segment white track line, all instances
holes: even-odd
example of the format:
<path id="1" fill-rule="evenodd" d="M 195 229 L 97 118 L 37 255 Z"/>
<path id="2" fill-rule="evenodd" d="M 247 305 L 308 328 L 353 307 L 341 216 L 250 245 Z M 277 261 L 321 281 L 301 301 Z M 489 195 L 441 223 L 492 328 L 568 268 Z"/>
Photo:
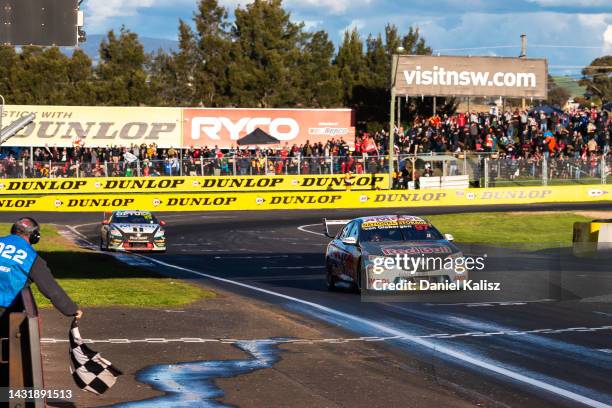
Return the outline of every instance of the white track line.
<path id="1" fill-rule="evenodd" d="M 317 235 L 325 237 L 325 234 L 323 233 L 316 232 L 307 230 L 306 227 L 315 226 L 322 226 L 321 222 L 317 224 L 311 224 L 300 226 L 297 229 L 303 232 Z"/>
<path id="2" fill-rule="evenodd" d="M 456 306 L 479 307 L 502 306 L 509 306 L 524 305 L 528 303 L 537 303 L 554 302 L 554 299 L 541 299 L 537 300 L 528 300 L 506 301 L 483 302 L 453 303 L 426 303 L 425 306 Z"/>
<path id="3" fill-rule="evenodd" d="M 266 267 L 268 266 L 265 266 L 261 267 L 262 270 L 279 269 L 295 270 L 302 269 L 323 269 L 326 267 L 322 266 L 274 266 Z"/>
<path id="4" fill-rule="evenodd" d="M 435 353 L 440 353 L 466 363 L 512 379 L 519 382 L 544 390 L 551 393 L 591 407 L 602 408 L 612 408 L 612 406 L 607 404 L 567 390 L 545 382 L 485 361 L 454 349 L 436 344 L 428 340 L 365 318 L 353 315 L 316 303 L 240 282 L 208 274 L 191 269 L 171 264 L 140 254 L 132 255 L 143 258 L 159 265 L 189 273 L 217 281 L 241 287 L 301 304 L 372 328 L 384 333 L 394 336 L 399 336 L 403 339 L 420 345 L 431 350 Z"/>

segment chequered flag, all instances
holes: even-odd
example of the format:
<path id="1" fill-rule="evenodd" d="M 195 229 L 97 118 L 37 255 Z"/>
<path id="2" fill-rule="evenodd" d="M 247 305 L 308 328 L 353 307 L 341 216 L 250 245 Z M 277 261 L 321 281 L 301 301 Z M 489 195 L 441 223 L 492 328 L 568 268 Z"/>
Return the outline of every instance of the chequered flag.
<path id="1" fill-rule="evenodd" d="M 116 368 L 107 360 L 101 357 L 99 353 L 92 351 L 89 347 L 84 344 L 79 331 L 77 320 L 74 319 L 69 333 L 70 353 L 70 369 L 75 382 L 79 388 L 97 394 L 102 394 L 114 385 L 118 376 L 122 375 L 122 372 Z"/>

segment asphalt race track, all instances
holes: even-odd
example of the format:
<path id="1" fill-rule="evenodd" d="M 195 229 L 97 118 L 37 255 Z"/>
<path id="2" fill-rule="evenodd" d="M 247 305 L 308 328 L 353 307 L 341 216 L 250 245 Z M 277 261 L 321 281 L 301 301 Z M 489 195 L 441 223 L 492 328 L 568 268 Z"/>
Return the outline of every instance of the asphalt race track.
<path id="1" fill-rule="evenodd" d="M 348 291 L 328 292 L 325 286 L 323 262 L 325 247 L 329 240 L 322 235 L 321 218 L 345 218 L 394 212 L 387 209 L 364 214 L 353 210 L 159 214 L 159 218 L 167 221 L 168 252 L 149 256 L 166 272 L 190 279 L 205 279 L 208 284 L 273 303 L 290 310 L 337 325 L 349 335 L 384 337 L 386 341 L 372 342 L 372 347 L 388 347 L 398 353 L 405 353 L 422 362 L 424 370 L 433 370 L 441 383 L 484 397 L 495 406 L 612 406 L 612 273 L 609 260 L 579 260 L 567 255 L 567 249 L 547 250 L 529 254 L 506 249 L 498 250 L 492 242 L 464 248 L 465 253 L 488 253 L 487 278 L 504 281 L 508 290 L 493 297 L 483 298 L 473 294 L 441 293 L 426 297 L 417 294 L 400 302 L 389 299 L 368 300 Z M 90 241 L 97 244 L 101 214 L 34 214 L 39 221 L 71 226 Z M 594 210 L 610 210 L 609 205 L 547 205 L 522 207 L 414 209 L 415 215 L 449 213 L 462 211 L 555 210 L 583 209 Z M 1 222 L 10 222 L 14 216 L 5 213 L 0 216 Z"/>

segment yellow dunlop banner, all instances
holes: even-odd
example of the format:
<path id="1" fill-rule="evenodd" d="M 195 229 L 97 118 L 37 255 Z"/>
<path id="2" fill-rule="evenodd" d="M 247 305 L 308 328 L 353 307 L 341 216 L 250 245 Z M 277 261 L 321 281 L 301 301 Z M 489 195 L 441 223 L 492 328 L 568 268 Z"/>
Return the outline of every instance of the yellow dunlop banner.
<path id="1" fill-rule="evenodd" d="M 82 193 L 134 193 L 167 192 L 171 193 L 180 192 L 219 192 L 266 191 L 305 191 L 345 190 L 343 175 L 280 175 L 278 176 L 217 176 L 149 177 L 91 178 L 22 179 L 0 179 L 0 196 L 11 194 L 17 195 L 32 194 L 40 195 L 49 194 Z M 388 175 L 384 174 L 374 175 L 353 175 L 353 188 L 357 190 L 372 189 L 380 189 L 388 186 Z"/>
<path id="2" fill-rule="evenodd" d="M 88 194 L 0 197 L 0 211 L 18 211 L 99 212 L 123 209 L 161 211 L 209 211 L 232 210 L 277 210 L 300 209 L 379 208 L 403 208 L 403 212 L 418 207 L 467 206 L 510 204 L 525 204 L 562 202 L 567 203 L 612 201 L 612 186 L 605 185 L 587 186 L 531 187 L 455 190 L 353 191 L 310 192 L 222 193 L 181 193 L 111 194 L 103 195 Z"/>

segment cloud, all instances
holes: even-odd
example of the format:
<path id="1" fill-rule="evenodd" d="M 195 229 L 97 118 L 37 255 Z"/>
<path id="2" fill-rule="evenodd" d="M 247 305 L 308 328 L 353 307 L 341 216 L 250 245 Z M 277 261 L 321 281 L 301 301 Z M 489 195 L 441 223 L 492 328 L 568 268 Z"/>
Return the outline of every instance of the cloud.
<path id="1" fill-rule="evenodd" d="M 95 32 L 100 30 L 105 31 L 109 28 L 109 20 L 120 18 L 123 22 L 128 18 L 137 16 L 141 11 L 154 8 L 159 9 L 163 8 L 186 7 L 190 7 L 189 10 L 195 9 L 195 0 L 174 0 L 170 5 L 168 1 L 160 0 L 87 0 L 85 3 L 85 20 L 86 28 Z M 127 27 L 137 31 L 139 27 Z"/>
<path id="2" fill-rule="evenodd" d="M 359 19 L 354 19 L 346 26 L 338 31 L 338 33 L 341 38 L 343 37 L 345 32 L 349 31 L 350 32 L 354 30 L 355 29 L 358 31 L 363 31 L 361 30 L 365 27 L 365 23 L 363 20 Z"/>
<path id="3" fill-rule="evenodd" d="M 310 31 L 314 31 L 318 29 L 323 25 L 323 21 L 321 20 L 303 20 L 305 30 Z"/>
<path id="4" fill-rule="evenodd" d="M 595 7 L 610 6 L 609 0 L 526 0 L 532 3 L 536 3 L 541 6 L 548 7 L 573 7 L 571 8 L 580 7 Z"/>
<path id="5" fill-rule="evenodd" d="M 349 8 L 354 9 L 358 9 L 361 7 L 369 5 L 374 2 L 372 0 L 286 0 L 284 3 L 286 7 L 297 9 L 305 9 L 309 8 L 314 9 L 320 9 L 321 12 L 334 14 L 337 15 L 347 12 Z"/>
<path id="6" fill-rule="evenodd" d="M 603 34 L 604 48 L 604 53 L 608 53 L 612 52 L 612 25 L 608 25 L 606 29 Z"/>

